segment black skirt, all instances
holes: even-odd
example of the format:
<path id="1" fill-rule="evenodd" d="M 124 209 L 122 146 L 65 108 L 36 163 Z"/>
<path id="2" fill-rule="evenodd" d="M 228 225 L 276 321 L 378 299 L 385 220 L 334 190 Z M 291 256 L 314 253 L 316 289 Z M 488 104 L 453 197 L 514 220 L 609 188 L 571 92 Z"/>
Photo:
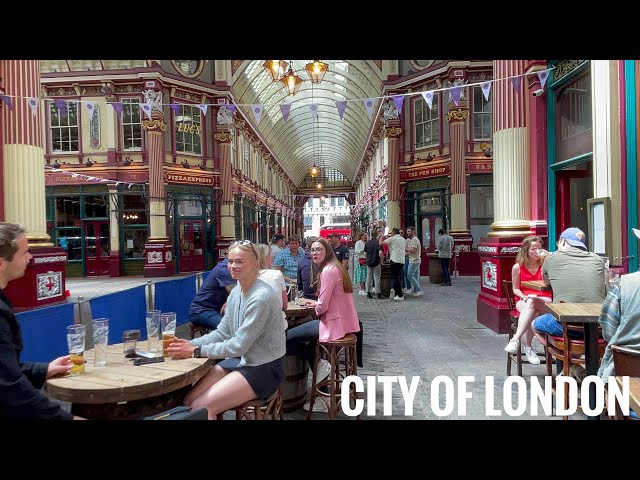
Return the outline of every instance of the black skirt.
<path id="1" fill-rule="evenodd" d="M 262 365 L 254 366 L 237 366 L 240 362 L 240 358 L 231 358 L 223 360 L 217 364 L 226 371 L 237 371 L 246 379 L 255 393 L 257 398 L 264 401 L 270 397 L 279 387 L 284 380 L 285 376 L 284 369 L 284 356 Z"/>

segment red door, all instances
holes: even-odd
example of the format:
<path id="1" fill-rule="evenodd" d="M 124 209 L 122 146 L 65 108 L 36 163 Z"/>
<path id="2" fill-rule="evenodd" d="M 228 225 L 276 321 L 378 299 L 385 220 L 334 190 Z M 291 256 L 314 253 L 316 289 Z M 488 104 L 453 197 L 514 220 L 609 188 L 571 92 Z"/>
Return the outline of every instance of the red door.
<path id="1" fill-rule="evenodd" d="M 422 248 L 421 257 L 420 276 L 428 276 L 428 257 L 424 254 L 436 251 L 437 239 L 439 236 L 438 232 L 443 226 L 443 220 L 442 215 L 421 216 L 420 225 L 416 228 L 420 229 L 416 233 L 420 235 L 421 248 Z"/>
<path id="2" fill-rule="evenodd" d="M 584 232 L 588 232 L 588 215 L 587 200 L 593 196 L 593 184 L 591 166 L 589 162 L 588 169 L 576 170 L 565 170 L 557 172 L 556 183 L 556 197 L 557 201 L 556 210 L 556 222 L 558 234 L 567 228 L 572 227 L 580 228 Z"/>
<path id="3" fill-rule="evenodd" d="M 94 276 L 109 275 L 109 258 L 110 252 L 109 225 L 108 221 L 84 221 L 85 241 L 85 252 L 86 276 Z"/>
<path id="4" fill-rule="evenodd" d="M 181 220 L 179 223 L 180 271 L 185 272 L 200 271 L 204 270 L 204 245 L 203 220 Z"/>

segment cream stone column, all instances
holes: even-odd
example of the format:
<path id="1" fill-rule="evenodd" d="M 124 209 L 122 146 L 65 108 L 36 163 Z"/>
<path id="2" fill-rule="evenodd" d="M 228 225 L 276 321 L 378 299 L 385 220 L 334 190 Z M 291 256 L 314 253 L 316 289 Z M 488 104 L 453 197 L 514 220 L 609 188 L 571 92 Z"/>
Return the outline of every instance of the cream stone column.
<path id="1" fill-rule="evenodd" d="M 42 113 L 44 108 L 48 108 L 48 103 L 40 100 L 40 60 L 29 60 L 21 61 L 5 60 L 0 62 L 0 76 L 3 80 L 6 95 L 11 96 L 12 110 L 5 106 L 0 110 L 2 114 L 3 164 L 2 178 L 4 189 L 4 205 L 5 221 L 25 225 L 30 248 L 53 247 L 46 229 L 43 133 Z"/>
<path id="2" fill-rule="evenodd" d="M 465 162 L 465 123 L 469 116 L 469 110 L 466 106 L 453 107 L 448 113 L 446 118 L 450 125 L 451 186 L 451 220 L 450 233 L 455 237 L 454 233 L 468 237 L 470 234 L 467 223 L 467 202 L 466 185 Z"/>
<path id="3" fill-rule="evenodd" d="M 221 189 L 220 206 L 220 236 L 217 243 L 226 242 L 227 244 L 235 238 L 234 202 L 232 188 L 231 151 L 231 143 L 232 137 L 228 126 L 218 125 L 218 132 L 213 136 L 218 143 L 218 150 L 220 158 L 220 185 Z"/>
<path id="4" fill-rule="evenodd" d="M 610 214 L 611 219 L 621 219 L 621 204 L 620 137 L 620 124 L 618 120 L 619 110 L 618 102 L 619 96 L 619 82 L 618 61 L 602 60 L 591 60 L 591 89 L 593 133 L 593 198 L 610 198 L 611 209 Z M 608 250 L 611 260 L 622 255 L 621 250 L 621 228 L 606 227 L 611 229 L 611 246 Z"/>
<path id="5" fill-rule="evenodd" d="M 400 196 L 399 162 L 399 138 L 402 133 L 402 129 L 399 125 L 399 121 L 395 120 L 389 120 L 384 132 L 386 138 L 388 155 L 387 162 L 387 226 L 390 228 L 401 228 L 401 214 L 400 203 L 402 200 Z"/>

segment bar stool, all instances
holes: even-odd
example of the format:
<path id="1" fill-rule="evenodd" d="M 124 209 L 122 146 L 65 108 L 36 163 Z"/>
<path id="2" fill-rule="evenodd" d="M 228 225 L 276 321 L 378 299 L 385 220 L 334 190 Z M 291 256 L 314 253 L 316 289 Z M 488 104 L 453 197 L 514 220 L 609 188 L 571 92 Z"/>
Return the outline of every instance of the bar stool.
<path id="1" fill-rule="evenodd" d="M 236 416 L 236 420 L 283 420 L 283 401 L 280 389 L 279 387 L 268 399 L 264 401 L 258 399 L 250 400 L 229 410 L 235 410 Z M 217 420 L 222 420 L 225 412 L 221 412 L 216 416 Z"/>
<path id="2" fill-rule="evenodd" d="M 315 358 L 315 364 L 313 372 L 310 406 L 306 419 L 310 421 L 313 410 L 313 406 L 316 400 L 323 401 L 327 404 L 329 418 L 334 419 L 338 411 L 338 407 L 341 402 L 341 382 L 346 376 L 357 375 L 356 335 L 350 333 L 334 341 L 316 343 Z M 329 376 L 317 383 L 317 371 L 318 363 L 321 358 L 326 359 L 332 367 Z M 358 399 L 354 384 L 350 385 L 348 401 Z M 328 387 L 329 393 L 320 390 L 324 386 Z"/>
<path id="3" fill-rule="evenodd" d="M 202 336 L 207 334 L 211 332 L 210 328 L 204 325 L 199 324 L 195 324 L 192 322 L 190 326 L 191 335 L 191 339 L 195 339 L 195 334 L 198 333 Z"/>

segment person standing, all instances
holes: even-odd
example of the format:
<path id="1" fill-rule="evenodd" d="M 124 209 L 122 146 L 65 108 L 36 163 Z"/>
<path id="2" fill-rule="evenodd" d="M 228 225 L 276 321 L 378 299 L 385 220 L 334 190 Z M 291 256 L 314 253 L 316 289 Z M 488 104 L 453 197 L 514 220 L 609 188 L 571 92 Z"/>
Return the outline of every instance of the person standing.
<path id="1" fill-rule="evenodd" d="M 349 248 L 340 241 L 340 235 L 337 233 L 332 233 L 328 235 L 328 239 L 333 249 L 337 259 L 341 262 L 344 268 L 348 271 L 349 267 Z"/>
<path id="2" fill-rule="evenodd" d="M 0 226 L 0 420 L 80 420 L 84 419 L 63 410 L 59 404 L 53 402 L 39 391 L 46 380 L 57 375 L 70 372 L 72 364 L 69 355 L 62 356 L 49 363 L 43 362 L 20 362 L 20 355 L 23 348 L 23 340 L 20 324 L 4 291 L 10 281 L 22 277 L 32 256 L 29 252 L 29 247 L 24 228 L 20 225 L 2 222 Z"/>
<path id="3" fill-rule="evenodd" d="M 399 229 L 400 236 L 405 238 L 405 259 L 402 276 L 401 276 L 403 291 L 404 295 L 412 292 L 412 288 L 411 283 L 408 277 L 409 262 L 409 258 L 407 250 L 408 245 L 410 238 L 405 234 L 405 230 Z"/>
<path id="4" fill-rule="evenodd" d="M 237 284 L 236 280 L 232 278 L 228 268 L 228 260 L 226 257 L 222 261 L 217 263 L 205 280 L 191 303 L 188 320 L 194 324 L 199 325 L 203 325 L 212 330 L 217 328 L 223 316 L 224 310 L 224 306 L 231 291 Z"/>
<path id="5" fill-rule="evenodd" d="M 379 242 L 380 233 L 380 229 L 372 230 L 372 238 L 365 243 L 364 251 L 366 255 L 367 275 L 366 284 L 367 298 L 373 298 L 372 291 L 372 284 L 378 299 L 382 299 L 381 290 L 381 259 L 384 255 L 382 247 Z"/>
<path id="6" fill-rule="evenodd" d="M 280 252 L 284 247 L 285 241 L 285 236 L 281 234 L 275 234 L 272 238 L 270 245 L 271 251 L 271 256 L 274 260 Z"/>
<path id="7" fill-rule="evenodd" d="M 314 235 L 307 238 L 307 245 L 304 254 L 300 260 L 298 268 L 297 281 L 298 290 L 303 292 L 303 298 L 317 299 L 317 292 L 316 288 L 318 277 L 317 269 L 313 263 L 311 258 L 310 247 L 317 239 Z"/>
<path id="8" fill-rule="evenodd" d="M 415 234 L 415 227 L 408 227 L 407 232 L 406 251 L 409 264 L 408 271 L 408 277 L 413 290 L 413 296 L 421 296 L 425 294 L 420 285 L 421 246 L 421 244 L 418 238 Z"/>
<path id="9" fill-rule="evenodd" d="M 364 250 L 365 245 L 368 240 L 368 236 L 366 232 L 361 232 L 358 237 L 358 240 L 354 246 L 357 262 L 354 267 L 354 282 L 360 284 L 359 295 L 366 295 L 367 293 L 366 289 L 367 271 L 368 268 L 366 264 L 366 254 Z"/>
<path id="10" fill-rule="evenodd" d="M 406 243 L 404 238 L 400 236 L 399 229 L 394 227 L 392 230 L 392 236 L 385 239 L 384 243 L 388 245 L 390 252 L 390 257 L 392 281 L 392 288 L 395 294 L 392 300 L 400 301 L 404 301 L 401 278 L 404 266 L 405 254 L 405 249 Z"/>
<path id="11" fill-rule="evenodd" d="M 440 229 L 439 232 L 440 236 L 437 241 L 438 256 L 440 260 L 444 280 L 442 284 L 444 286 L 452 286 L 449 270 L 450 260 L 452 256 L 454 240 L 451 236 L 446 233 L 444 229 Z"/>

